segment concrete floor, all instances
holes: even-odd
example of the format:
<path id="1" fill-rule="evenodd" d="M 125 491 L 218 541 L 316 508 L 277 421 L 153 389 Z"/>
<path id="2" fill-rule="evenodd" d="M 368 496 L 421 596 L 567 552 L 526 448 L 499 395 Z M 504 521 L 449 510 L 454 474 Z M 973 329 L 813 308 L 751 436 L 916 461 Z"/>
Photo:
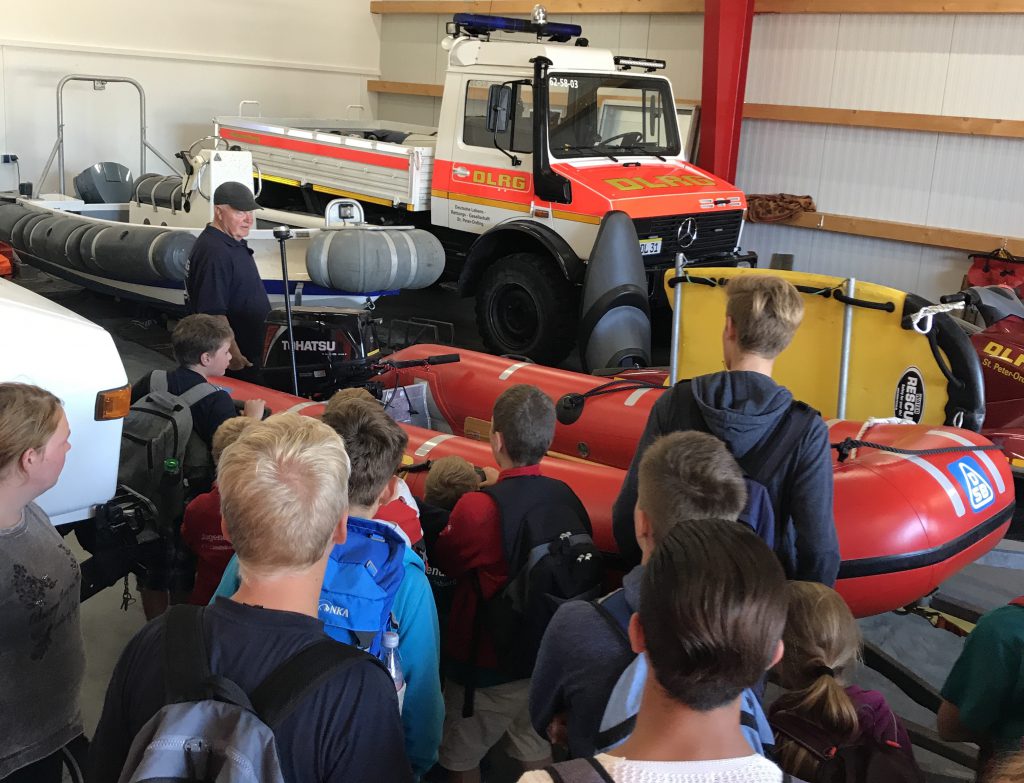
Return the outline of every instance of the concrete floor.
<path id="1" fill-rule="evenodd" d="M 106 327 L 113 334 L 131 382 L 152 369 L 172 367 L 167 333 L 160 321 L 132 305 L 97 296 L 29 269 L 20 281 Z M 81 705 L 87 733 L 91 732 L 99 718 L 107 683 L 122 648 L 145 621 L 138 601 L 121 610 L 122 588 L 120 584 L 97 595 L 83 605 L 82 615 L 88 661 Z M 898 658 L 935 687 L 939 688 L 962 647 L 962 639 L 933 628 L 921 617 L 889 614 L 860 621 L 864 636 Z M 456 344 L 468 348 L 481 348 L 473 319 L 472 300 L 462 300 L 446 290 L 436 288 L 379 301 L 376 314 L 384 319 L 405 318 L 414 315 L 442 318 L 454 325 Z M 1022 572 L 975 563 L 941 587 L 942 591 L 966 600 L 983 609 L 993 608 L 1024 591 Z M 934 716 L 904 695 L 893 684 L 866 668 L 857 683 L 883 691 L 896 712 L 924 725 L 934 727 Z M 917 755 L 930 781 L 966 781 L 974 778 L 968 771 L 921 750 Z M 497 783 L 516 780 L 516 774 L 505 759 L 497 757 L 487 780 Z M 667 346 L 655 344 L 655 356 L 667 356 Z M 578 362 L 572 358 L 563 365 L 568 369 L 578 369 Z"/>

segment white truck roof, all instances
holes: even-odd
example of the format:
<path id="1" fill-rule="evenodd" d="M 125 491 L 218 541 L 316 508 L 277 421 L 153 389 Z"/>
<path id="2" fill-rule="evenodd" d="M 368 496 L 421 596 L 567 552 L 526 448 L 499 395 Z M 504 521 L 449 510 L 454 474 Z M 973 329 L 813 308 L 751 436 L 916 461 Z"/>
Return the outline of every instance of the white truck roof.
<path id="1" fill-rule="evenodd" d="M 115 493 L 120 447 L 122 420 L 97 421 L 95 415 L 97 392 L 124 386 L 127 382 L 125 370 L 112 338 L 106 330 L 71 311 L 19 285 L 0 279 L 0 331 L 4 336 L 0 343 L 0 380 L 34 384 L 49 390 L 62 400 L 71 428 L 71 448 L 58 484 L 39 498 L 38 502 L 56 525 L 93 517 L 96 506 L 109 500 Z"/>
<path id="2" fill-rule="evenodd" d="M 458 38 L 451 46 L 449 53 L 449 66 L 454 69 L 469 68 L 476 66 L 497 67 L 503 70 L 521 69 L 524 74 L 532 73 L 533 67 L 529 60 L 541 56 L 546 57 L 552 61 L 551 70 L 566 70 L 584 72 L 614 73 L 616 69 L 612 52 L 606 49 L 559 44 L 505 40 L 482 41 L 474 38 Z"/>

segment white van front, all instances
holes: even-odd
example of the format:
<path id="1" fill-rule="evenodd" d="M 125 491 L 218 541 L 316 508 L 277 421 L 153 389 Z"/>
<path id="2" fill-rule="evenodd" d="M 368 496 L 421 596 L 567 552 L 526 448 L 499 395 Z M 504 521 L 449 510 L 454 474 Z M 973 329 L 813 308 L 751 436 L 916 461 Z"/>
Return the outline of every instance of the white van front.
<path id="1" fill-rule="evenodd" d="M 64 524 L 93 518 L 97 508 L 115 495 L 123 418 L 128 412 L 130 392 L 124 367 L 110 334 L 106 330 L 69 310 L 16 284 L 0 279 L 0 331 L 4 336 L 0 343 L 0 380 L 33 384 L 49 390 L 62 400 L 71 428 L 71 448 L 58 484 L 37 499 L 54 524 Z"/>

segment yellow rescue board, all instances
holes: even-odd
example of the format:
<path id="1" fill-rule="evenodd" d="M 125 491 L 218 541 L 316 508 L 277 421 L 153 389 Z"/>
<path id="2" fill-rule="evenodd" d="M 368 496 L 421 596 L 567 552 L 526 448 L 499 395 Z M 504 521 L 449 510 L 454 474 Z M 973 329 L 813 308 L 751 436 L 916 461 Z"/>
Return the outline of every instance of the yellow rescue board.
<path id="1" fill-rule="evenodd" d="M 927 337 L 901 327 L 907 293 L 868 282 L 856 281 L 855 297 L 860 300 L 893 304 L 892 312 L 853 306 L 849 376 L 845 418 L 854 420 L 896 416 L 927 424 L 943 424 L 947 400 L 947 383 L 934 358 Z M 845 305 L 831 297 L 802 293 L 805 309 L 803 322 L 792 342 L 776 361 L 774 378 L 829 419 L 837 416 L 839 381 Z M 682 287 L 682 314 L 678 356 L 680 379 L 723 370 L 721 336 L 724 326 L 726 300 L 724 286 L 685 282 Z M 843 278 L 800 272 L 763 269 L 723 268 L 698 268 L 689 273 L 689 279 L 723 281 L 742 275 L 776 275 L 796 285 L 822 290 L 845 290 Z M 668 284 L 675 270 L 667 271 L 664 284 L 671 304 L 675 306 L 674 291 Z"/>

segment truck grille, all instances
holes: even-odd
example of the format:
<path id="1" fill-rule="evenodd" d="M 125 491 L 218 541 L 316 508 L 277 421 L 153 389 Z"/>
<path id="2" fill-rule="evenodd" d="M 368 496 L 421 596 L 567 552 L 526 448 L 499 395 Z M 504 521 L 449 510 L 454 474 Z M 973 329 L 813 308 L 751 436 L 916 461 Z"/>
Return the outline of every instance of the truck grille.
<path id="1" fill-rule="evenodd" d="M 709 212 L 635 219 L 633 223 L 640 240 L 656 237 L 662 238 L 661 253 L 653 255 L 644 255 L 643 259 L 646 266 L 660 266 L 673 263 L 677 253 L 682 250 L 690 261 L 698 261 L 712 255 L 731 253 L 737 246 L 742 223 L 742 210 Z M 681 248 L 678 236 L 680 225 L 688 218 L 696 220 L 697 238 L 688 248 Z"/>

